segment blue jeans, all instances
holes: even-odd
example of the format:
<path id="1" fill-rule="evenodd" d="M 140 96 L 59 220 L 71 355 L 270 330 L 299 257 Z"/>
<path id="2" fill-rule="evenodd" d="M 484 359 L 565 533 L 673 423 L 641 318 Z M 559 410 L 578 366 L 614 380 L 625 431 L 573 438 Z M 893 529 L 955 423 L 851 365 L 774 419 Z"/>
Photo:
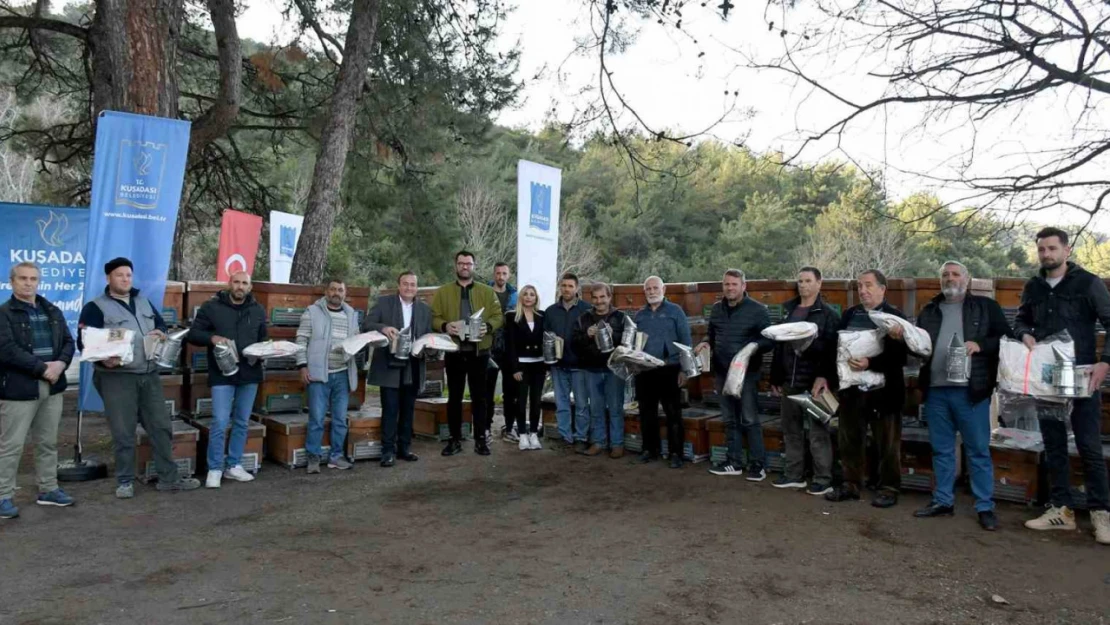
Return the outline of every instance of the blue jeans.
<path id="1" fill-rule="evenodd" d="M 240 465 L 248 434 L 249 420 L 258 388 L 258 384 L 245 384 L 241 385 L 220 385 L 211 387 L 213 420 L 209 436 L 207 455 L 208 470 L 222 470 Z M 225 431 L 230 421 L 231 425 L 230 439 L 227 445 L 227 453 L 225 459 Z"/>
<path id="2" fill-rule="evenodd" d="M 623 410 L 625 385 L 624 381 L 610 371 L 584 371 L 589 399 L 590 429 L 590 442 L 606 447 L 606 412 L 608 411 L 611 426 L 608 443 L 612 446 L 623 446 L 624 428 L 624 415 Z"/>
<path id="3" fill-rule="evenodd" d="M 993 468 L 990 452 L 990 399 L 972 404 L 965 387 L 934 387 L 929 389 L 928 398 L 924 408 L 933 455 L 932 461 L 935 477 L 933 501 L 941 505 L 954 506 L 954 485 L 956 470 L 956 432 L 961 433 L 969 466 L 972 491 L 976 501 L 975 507 L 978 512 L 994 510 L 993 493 Z"/>
<path id="4" fill-rule="evenodd" d="M 559 433 L 563 441 L 570 443 L 577 441 L 586 442 L 589 423 L 589 414 L 587 407 L 589 393 L 587 385 L 585 371 L 561 367 L 552 367 L 552 373 L 556 403 L 556 416 Z M 576 405 L 572 407 L 570 397 L 572 390 L 576 399 Z M 572 419 L 574 432 L 572 433 Z"/>
<path id="5" fill-rule="evenodd" d="M 726 436 L 729 462 L 737 467 L 743 467 L 743 436 L 747 437 L 748 447 L 747 462 L 748 466 L 757 465 L 762 468 L 766 466 L 766 456 L 763 438 L 763 431 L 758 411 L 757 393 L 759 376 L 751 375 L 745 377 L 741 399 L 723 394 L 723 387 L 727 378 L 725 373 L 718 372 L 716 376 L 716 387 L 720 401 L 722 415 L 726 424 Z"/>
<path id="6" fill-rule="evenodd" d="M 307 453 L 311 456 L 323 457 L 321 444 L 323 437 L 325 416 L 330 406 L 331 415 L 330 458 L 337 458 L 344 455 L 344 445 L 348 427 L 347 418 L 350 390 L 348 372 L 346 370 L 330 374 L 327 382 L 310 382 L 308 390 L 309 408 L 309 419 L 306 446 Z"/>

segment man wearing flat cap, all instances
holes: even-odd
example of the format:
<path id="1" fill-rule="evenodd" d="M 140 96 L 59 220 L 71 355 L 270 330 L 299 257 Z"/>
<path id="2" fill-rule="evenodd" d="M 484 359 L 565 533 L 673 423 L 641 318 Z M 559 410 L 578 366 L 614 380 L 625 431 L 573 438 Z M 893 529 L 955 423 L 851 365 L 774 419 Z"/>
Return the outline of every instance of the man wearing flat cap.
<path id="1" fill-rule="evenodd" d="M 167 327 L 157 308 L 132 285 L 132 261 L 121 257 L 107 262 L 104 267 L 107 283 L 105 291 L 84 305 L 79 320 L 79 332 L 87 327 L 128 330 L 133 332 L 133 361 L 123 365 L 118 358 L 94 363 L 93 383 L 103 401 L 113 440 L 117 482 L 116 497 L 125 499 L 134 497 L 136 426 L 140 422 L 150 436 L 158 479 L 157 489 L 161 491 L 193 490 L 200 486 L 198 479 L 180 477 L 172 455 L 172 427 L 156 365 L 145 353 L 144 337 L 148 335 L 163 337 Z M 83 350 L 83 344 L 80 337 L 77 344 Z"/>

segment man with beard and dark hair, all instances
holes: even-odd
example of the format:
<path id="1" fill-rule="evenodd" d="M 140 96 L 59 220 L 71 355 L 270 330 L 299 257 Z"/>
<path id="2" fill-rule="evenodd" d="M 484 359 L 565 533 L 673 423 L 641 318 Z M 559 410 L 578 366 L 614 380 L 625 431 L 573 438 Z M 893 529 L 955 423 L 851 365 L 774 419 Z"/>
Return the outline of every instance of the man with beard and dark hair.
<path id="1" fill-rule="evenodd" d="M 486 371 L 494 331 L 502 327 L 504 316 L 495 292 L 490 286 L 474 282 L 475 261 L 473 253 L 463 250 L 455 255 L 456 280 L 437 289 L 432 301 L 433 329 L 451 335 L 460 345 L 460 351 L 445 354 L 445 370 L 448 388 L 448 416 L 450 439 L 442 452 L 445 457 L 461 453 L 462 425 L 462 404 L 464 392 L 469 382 L 474 424 L 475 453 L 486 456 L 492 453 L 485 435 L 489 427 L 490 409 L 486 402 Z M 477 311 L 482 311 L 482 323 L 480 341 L 461 340 L 463 324 Z"/>
<path id="2" fill-rule="evenodd" d="M 351 391 L 358 389 L 357 365 L 355 357 L 348 357 L 342 347 L 344 340 L 358 333 L 357 311 L 346 303 L 346 285 L 342 279 L 332 278 L 326 281 L 325 296 L 306 309 L 302 315 L 296 335 L 296 343 L 305 349 L 295 357 L 302 381 L 307 389 L 309 406 L 309 422 L 306 440 L 307 474 L 320 473 L 325 416 L 330 410 L 331 416 L 330 449 L 325 460 L 329 469 L 347 470 L 352 468 L 352 464 L 345 456 L 345 443 L 348 429 L 347 414 Z"/>
<path id="3" fill-rule="evenodd" d="M 1075 344 L 1075 365 L 1093 365 L 1090 385 L 1086 396 L 1072 400 L 1071 424 L 1083 468 L 1087 502 L 1097 542 L 1110 545 L 1110 487 L 1100 439 L 1101 397 L 1099 389 L 1110 368 L 1110 341 L 1106 344 L 1101 355 L 1096 354 L 1097 321 L 1110 328 L 1110 294 L 1101 279 L 1068 260 L 1072 250 L 1066 231 L 1049 227 L 1038 232 L 1035 239 L 1041 268 L 1039 273 L 1025 284 L 1013 332 L 1030 350 L 1040 341 L 1066 329 Z M 1036 530 L 1073 530 L 1077 529 L 1069 482 L 1068 434 L 1065 422 L 1053 419 L 1042 419 L 1039 424 L 1043 437 L 1051 487 L 1050 506 L 1041 517 L 1026 522 L 1025 527 Z"/>
<path id="4" fill-rule="evenodd" d="M 486 400 L 491 412 L 490 424 L 492 428 L 492 408 L 494 404 L 498 375 L 502 372 L 502 399 L 504 423 L 501 434 L 504 439 L 513 442 L 519 442 L 518 436 L 514 429 L 518 382 L 510 375 L 504 374 L 509 364 L 506 360 L 506 351 L 504 334 L 507 323 L 503 323 L 503 327 L 494 333 L 489 369 L 486 382 Z M 494 267 L 494 278 L 489 284 L 496 294 L 506 321 L 517 304 L 517 288 L 510 282 L 511 272 L 509 265 L 504 262 L 497 262 Z M 487 431 L 487 443 L 492 439 Z"/>
<path id="5" fill-rule="evenodd" d="M 227 290 L 221 291 L 201 306 L 187 336 L 188 342 L 200 346 L 207 346 L 208 383 L 211 388 L 213 418 L 207 450 L 207 467 L 206 488 L 220 488 L 223 476 L 241 482 L 250 482 L 255 478 L 243 468 L 240 461 L 247 441 L 250 416 L 259 385 L 263 378 L 263 366 L 261 360 L 253 362 L 242 353 L 249 345 L 266 340 L 267 335 L 266 312 L 251 294 L 252 282 L 249 274 L 241 271 L 231 274 Z M 232 340 L 239 355 L 238 370 L 234 375 L 225 376 L 216 365 L 215 346 Z M 231 430 L 225 459 L 225 431 L 230 421 Z"/>
<path id="6" fill-rule="evenodd" d="M 626 314 L 611 307 L 612 291 L 609 285 L 603 282 L 593 282 L 587 290 L 590 294 L 593 308 L 577 317 L 572 336 L 580 367 L 584 370 L 588 395 L 576 398 L 579 410 L 588 410 L 590 417 L 589 435 L 590 444 L 581 443 L 577 452 L 584 455 L 595 456 L 605 452 L 607 443 L 611 446 L 610 457 L 616 459 L 623 458 L 624 408 L 625 381 L 607 367 L 611 352 L 602 352 L 598 346 L 596 337 L 601 323 L 608 324 L 615 345 L 624 332 Z M 606 412 L 610 428 L 606 427 Z"/>
<path id="7" fill-rule="evenodd" d="M 922 363 L 919 380 L 933 453 L 932 460 L 935 476 L 934 490 L 931 503 L 913 514 L 918 518 L 950 516 L 954 513 L 954 485 L 956 474 L 956 433 L 961 434 L 969 465 L 971 485 L 980 526 L 992 532 L 998 527 L 993 500 L 993 467 L 990 452 L 990 399 L 996 383 L 1001 338 L 1012 335 L 1001 306 L 993 299 L 969 294 L 970 275 L 966 267 L 957 261 L 947 261 L 941 268 L 941 294 L 932 299 L 919 314 L 917 325 L 927 331 L 932 341 L 932 355 Z M 960 352 L 950 353 L 951 345 L 963 346 L 968 357 L 964 362 L 956 362 L 953 371 L 949 371 L 950 360 L 964 357 Z M 902 339 L 901 326 L 896 326 L 889 335 Z"/>

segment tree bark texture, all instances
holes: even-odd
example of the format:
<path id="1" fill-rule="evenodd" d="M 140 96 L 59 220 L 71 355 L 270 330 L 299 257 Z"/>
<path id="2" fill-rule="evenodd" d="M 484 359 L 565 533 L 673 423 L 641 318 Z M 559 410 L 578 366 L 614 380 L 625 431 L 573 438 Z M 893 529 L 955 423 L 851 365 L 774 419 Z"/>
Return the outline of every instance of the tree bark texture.
<path id="1" fill-rule="evenodd" d="M 111 110 L 174 118 L 178 117 L 178 92 L 176 74 L 177 50 L 184 10 L 182 0 L 98 0 L 89 34 L 93 95 L 93 119 L 102 111 Z"/>
<path id="2" fill-rule="evenodd" d="M 327 120 L 320 137 L 320 148 L 316 162 L 303 226 L 291 269 L 291 282 L 303 284 L 316 284 L 323 278 L 330 238 L 339 210 L 338 196 L 342 182 L 347 156 L 355 126 L 357 108 L 366 80 L 369 63 L 376 40 L 381 0 L 354 0 L 349 26 L 344 45 L 343 58 Z"/>

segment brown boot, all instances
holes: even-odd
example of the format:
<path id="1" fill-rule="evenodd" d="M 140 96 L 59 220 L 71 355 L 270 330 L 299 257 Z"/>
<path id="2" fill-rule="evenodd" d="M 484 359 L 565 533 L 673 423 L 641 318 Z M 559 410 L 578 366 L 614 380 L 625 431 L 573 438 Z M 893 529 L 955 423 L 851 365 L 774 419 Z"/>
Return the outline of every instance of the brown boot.
<path id="1" fill-rule="evenodd" d="M 619 459 L 624 457 L 625 453 L 623 446 L 614 446 L 610 453 L 610 459 Z"/>
<path id="2" fill-rule="evenodd" d="M 584 455 L 591 456 L 596 456 L 601 454 L 605 451 L 598 443 L 594 443 L 586 450 Z"/>

